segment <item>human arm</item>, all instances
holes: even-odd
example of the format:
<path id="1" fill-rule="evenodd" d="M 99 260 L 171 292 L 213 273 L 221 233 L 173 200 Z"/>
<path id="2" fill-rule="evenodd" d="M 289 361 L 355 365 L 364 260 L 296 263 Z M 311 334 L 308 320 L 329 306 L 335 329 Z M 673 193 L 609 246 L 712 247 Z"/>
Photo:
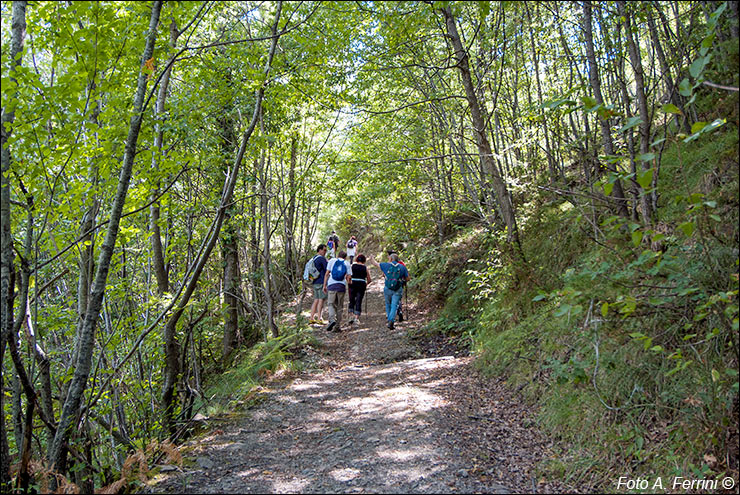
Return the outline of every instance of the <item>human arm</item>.
<path id="1" fill-rule="evenodd" d="M 328 262 L 327 265 L 326 271 L 324 275 L 323 288 L 323 292 L 327 292 L 328 279 L 329 279 L 331 274 L 329 270 L 329 264 L 332 262 Z"/>

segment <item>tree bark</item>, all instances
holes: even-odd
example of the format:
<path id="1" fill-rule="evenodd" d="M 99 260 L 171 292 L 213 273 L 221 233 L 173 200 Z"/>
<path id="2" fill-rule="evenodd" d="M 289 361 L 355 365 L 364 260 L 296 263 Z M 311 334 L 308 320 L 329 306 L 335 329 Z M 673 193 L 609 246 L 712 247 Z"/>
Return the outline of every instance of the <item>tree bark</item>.
<path id="1" fill-rule="evenodd" d="M 224 304 L 223 310 L 224 318 L 224 331 L 222 345 L 222 355 L 224 364 L 226 364 L 234 348 L 238 330 L 238 310 L 239 304 L 238 295 L 240 291 L 239 262 L 239 228 L 234 218 L 235 208 L 232 204 L 225 213 L 223 233 L 221 241 L 224 270 L 223 276 Z M 225 156 L 232 153 L 236 145 L 236 138 L 234 134 L 233 121 L 226 115 L 229 109 L 223 108 L 224 115 L 220 120 L 221 134 L 221 147 Z M 224 164 L 224 172 L 228 173 L 228 165 Z"/>
<path id="2" fill-rule="evenodd" d="M 13 323 L 13 310 L 14 290 L 12 282 L 14 269 L 14 257 L 11 232 L 10 183 L 9 184 L 11 156 L 8 144 L 15 118 L 14 108 L 2 109 L 2 121 L 0 125 L 1 141 L 0 206 L 0 351 L 0 366 L 2 366 L 7 342 L 11 334 Z M 12 7 L 11 36 L 9 81 L 16 83 L 15 73 L 21 65 L 21 59 L 26 31 L 26 1 L 14 1 Z M 4 414 L 0 426 L 0 487 L 4 492 L 10 481 L 10 458 Z M 0 380 L 0 412 L 4 412 L 4 374 Z M 11 99 L 17 99 L 19 94 L 16 90 Z"/>
<path id="3" fill-rule="evenodd" d="M 227 209 L 230 205 L 232 196 L 236 184 L 240 166 L 247 148 L 247 144 L 256 126 L 261 110 L 261 105 L 278 39 L 277 29 L 283 2 L 278 2 L 275 21 L 272 31 L 272 41 L 264 71 L 264 81 L 256 91 L 255 106 L 251 121 L 243 136 L 231 173 L 227 178 L 224 187 L 219 208 L 214 222 L 214 226 L 206 243 L 202 254 L 196 262 L 195 268 L 182 297 L 172 315 L 165 324 L 165 341 L 170 342 L 171 346 L 165 349 L 166 353 L 162 402 L 165 428 L 172 434 L 175 432 L 173 418 L 174 410 L 175 388 L 179 371 L 179 354 L 175 339 L 177 322 L 184 312 L 186 306 L 194 292 L 198 281 L 212 250 L 217 242 Z"/>
<path id="4" fill-rule="evenodd" d="M 639 126 L 640 134 L 640 153 L 643 155 L 649 153 L 650 139 L 650 127 L 651 119 L 647 103 L 642 63 L 638 45 L 633 36 L 632 29 L 632 16 L 626 7 L 624 0 L 619 0 L 617 4 L 620 15 L 625 19 L 625 32 L 627 40 L 631 64 L 635 75 L 635 87 L 637 98 L 640 117 L 642 121 Z M 651 202 L 649 200 L 650 193 L 643 190 L 640 194 L 640 202 L 642 210 L 643 218 L 646 224 L 651 224 L 653 215 Z M 642 168 L 644 172 L 651 168 L 650 161 L 646 160 L 642 160 Z"/>
<path id="5" fill-rule="evenodd" d="M 603 105 L 604 101 L 601 89 L 600 79 L 596 62 L 593 39 L 592 28 L 592 10 L 590 1 L 583 1 L 584 19 L 584 31 L 586 42 L 586 50 L 589 67 L 589 81 L 593 91 L 595 99 L 598 105 Z M 603 147 L 606 155 L 613 156 L 614 154 L 613 142 L 608 119 L 599 117 L 599 123 L 601 131 Z M 616 179 L 612 193 L 612 195 L 619 203 L 617 207 L 618 212 L 621 216 L 628 217 L 629 213 L 621 179 Z M 613 162 L 607 161 L 607 167 L 609 171 L 616 174 L 617 172 L 616 166 Z"/>
<path id="6" fill-rule="evenodd" d="M 688 120 L 685 115 L 685 110 L 673 79 L 673 75 L 667 60 L 659 35 L 652 12 L 649 12 L 647 16 L 648 25 L 651 38 L 661 69 L 666 91 L 667 99 L 682 111 L 682 115 L 675 115 L 676 122 L 683 127 L 683 131 L 687 134 L 691 134 Z M 660 7 L 658 3 L 650 5 L 652 9 L 659 11 Z"/>
<path id="7" fill-rule="evenodd" d="M 490 145 L 487 138 L 486 127 L 469 69 L 468 56 L 462 44 L 452 12 L 450 7 L 444 7 L 442 11 L 446 20 L 447 33 L 455 52 L 457 59 L 457 67 L 461 73 L 463 85 L 470 108 L 478 151 L 487 174 L 491 176 L 494 190 L 502 216 L 507 227 L 507 240 L 515 245 L 521 255 L 521 249 L 517 225 L 513 206 L 509 192 L 494 162 Z"/>
<path id="8" fill-rule="evenodd" d="M 149 227 L 151 234 L 152 256 L 152 264 L 157 284 L 157 289 L 160 296 L 169 290 L 169 282 L 164 260 L 164 253 L 159 225 L 160 211 L 160 201 L 154 201 L 150 207 Z M 155 134 L 154 145 L 155 153 L 152 157 L 152 167 L 156 173 L 158 166 L 157 159 L 161 156 L 163 144 L 164 132 L 162 122 L 165 112 L 165 105 L 170 78 L 173 66 L 172 59 L 176 57 L 174 53 L 167 63 L 167 67 L 161 79 L 155 109 Z M 180 33 L 173 18 L 170 25 L 170 48 L 174 49 Z M 152 192 L 152 198 L 156 198 L 159 194 L 159 182 L 157 179 L 157 186 Z"/>
<path id="9" fill-rule="evenodd" d="M 261 161 L 261 175 L 260 180 L 261 186 L 260 199 L 263 233 L 263 273 L 266 323 L 266 327 L 271 333 L 273 337 L 278 337 L 277 327 L 274 321 L 274 303 L 272 295 L 271 261 L 270 240 L 270 221 L 269 198 L 267 184 L 269 174 L 270 158 L 269 150 L 268 152 L 267 164 L 264 163 L 264 156 Z"/>
<path id="10" fill-rule="evenodd" d="M 110 216 L 109 224 L 98 262 L 93 288 L 80 338 L 79 354 L 75 366 L 75 372 L 61 414 L 57 431 L 50 450 L 50 462 L 52 469 L 59 470 L 65 466 L 65 444 L 76 423 L 76 419 L 80 410 L 82 396 L 86 387 L 91 367 L 95 331 L 105 293 L 107 278 L 118 232 L 121 217 L 132 173 L 138 137 L 141 128 L 143 108 L 148 75 L 141 69 L 139 72 L 133 110 L 128 133 L 117 190 Z M 141 68 L 152 58 L 161 8 L 162 0 L 153 1 L 145 49 L 141 61 Z"/>

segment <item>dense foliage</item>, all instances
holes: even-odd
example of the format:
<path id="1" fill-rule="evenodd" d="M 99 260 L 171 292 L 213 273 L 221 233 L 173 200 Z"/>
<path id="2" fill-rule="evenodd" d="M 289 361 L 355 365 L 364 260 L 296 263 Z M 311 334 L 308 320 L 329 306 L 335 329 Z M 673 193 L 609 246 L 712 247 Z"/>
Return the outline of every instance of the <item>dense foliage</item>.
<path id="1" fill-rule="evenodd" d="M 289 301 L 300 293 L 303 262 L 331 230 L 359 236 L 362 249 L 401 248 L 409 261 L 419 299 L 445 304 L 439 320 L 427 330 L 456 335 L 473 347 L 484 370 L 508 376 L 541 405 L 541 423 L 562 440 L 564 461 L 542 468 L 602 487 L 612 479 L 611 466 L 639 474 L 657 469 L 706 476 L 737 472 L 738 374 L 738 23 L 736 2 L 22 2 L 2 3 L 2 356 L 2 483 L 18 487 L 75 484 L 87 493 L 104 486 L 120 489 L 162 456 L 177 457 L 176 444 L 197 412 L 222 408 L 308 337 L 301 315 L 291 327 L 279 323 Z"/>

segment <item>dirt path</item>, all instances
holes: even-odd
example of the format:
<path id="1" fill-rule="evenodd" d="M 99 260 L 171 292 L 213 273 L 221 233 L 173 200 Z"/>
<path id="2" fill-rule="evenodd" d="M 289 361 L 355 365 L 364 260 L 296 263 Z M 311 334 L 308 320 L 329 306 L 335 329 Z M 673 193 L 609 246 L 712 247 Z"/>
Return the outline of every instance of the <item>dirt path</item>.
<path id="1" fill-rule="evenodd" d="M 214 425 L 207 434 L 186 443 L 182 450 L 190 467 L 170 468 L 152 481 L 149 488 L 156 493 L 492 493 L 567 491 L 562 485 L 536 478 L 534 464 L 549 455 L 547 442 L 536 430 L 529 410 L 510 396 L 502 384 L 481 378 L 471 367 L 471 358 L 450 356 L 426 357 L 405 337 L 408 330 L 422 325 L 431 317 L 409 307 L 411 320 L 397 325 L 394 331 L 386 329 L 381 279 L 373 282 L 368 291 L 368 314 L 362 316 L 362 324 L 335 334 L 315 328 L 322 346 L 303 357 L 313 369 L 292 380 L 272 383 L 261 400 L 236 421 Z"/>

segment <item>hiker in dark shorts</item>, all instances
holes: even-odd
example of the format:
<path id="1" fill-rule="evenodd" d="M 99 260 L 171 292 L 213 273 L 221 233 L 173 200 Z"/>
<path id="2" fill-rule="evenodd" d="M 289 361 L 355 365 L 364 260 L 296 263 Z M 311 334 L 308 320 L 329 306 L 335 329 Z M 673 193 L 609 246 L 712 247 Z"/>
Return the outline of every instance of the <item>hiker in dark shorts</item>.
<path id="1" fill-rule="evenodd" d="M 327 252 L 327 246 L 321 243 L 317 248 L 316 252 L 315 263 L 316 268 L 319 272 L 318 278 L 312 282 L 312 287 L 314 299 L 312 304 L 310 318 L 310 324 L 323 324 L 321 317 L 323 311 L 324 303 L 327 298 L 327 294 L 323 288 L 327 265 L 327 260 L 325 256 Z"/>
<path id="2" fill-rule="evenodd" d="M 356 258 L 355 262 L 351 266 L 351 280 L 349 300 L 350 325 L 355 323 L 359 324 L 359 317 L 361 314 L 362 303 L 367 286 L 371 283 L 371 278 L 368 270 L 365 264 L 366 258 L 364 254 L 359 254 Z"/>

